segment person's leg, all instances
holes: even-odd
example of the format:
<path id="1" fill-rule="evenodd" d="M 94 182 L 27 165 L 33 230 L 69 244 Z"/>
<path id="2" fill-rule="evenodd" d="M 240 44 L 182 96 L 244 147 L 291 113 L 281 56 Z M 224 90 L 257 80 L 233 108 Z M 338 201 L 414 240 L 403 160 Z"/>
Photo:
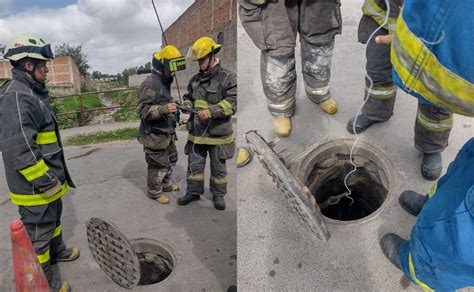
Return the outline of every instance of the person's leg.
<path id="1" fill-rule="evenodd" d="M 169 199 L 163 194 L 163 181 L 168 173 L 170 165 L 168 155 L 167 149 L 159 151 L 148 151 L 145 153 L 145 157 L 147 164 L 147 193 L 150 198 L 156 200 L 160 203 L 165 204 L 169 203 Z"/>
<path id="2" fill-rule="evenodd" d="M 56 204 L 56 212 L 57 216 L 55 224 L 55 228 L 53 234 L 50 245 L 50 249 L 51 263 L 54 264 L 57 262 L 66 262 L 75 260 L 80 257 L 80 252 L 77 247 L 67 248 L 63 240 L 62 231 L 61 220 L 62 212 L 63 208 L 62 199 L 59 199 L 52 203 Z"/>
<path id="3" fill-rule="evenodd" d="M 211 146 L 209 150 L 210 164 L 211 169 L 210 186 L 210 191 L 213 196 L 214 207 L 219 210 L 224 210 L 226 207 L 224 197 L 227 192 L 227 177 L 226 158 L 222 154 L 226 145 L 220 146 Z"/>
<path id="4" fill-rule="evenodd" d="M 375 43 L 375 37 L 379 35 L 387 35 L 388 31 L 382 28 L 375 33 L 367 46 L 366 55 L 367 60 L 366 64 L 365 93 L 363 97 L 367 99 L 360 115 L 351 119 L 347 125 L 347 130 L 354 135 L 355 132 L 360 133 L 368 129 L 373 124 L 386 121 L 392 116 L 394 107 L 397 90 L 393 82 L 392 75 L 392 67 L 390 59 L 390 46 Z M 363 43 L 367 42 L 370 34 L 377 29 L 379 25 L 371 17 L 363 16 L 359 25 L 359 40 Z M 357 119 L 354 133 L 354 121 Z"/>
<path id="5" fill-rule="evenodd" d="M 163 184 L 162 188 L 164 192 L 178 191 L 179 189 L 178 185 L 173 182 L 171 176 L 172 178 L 173 169 L 177 162 L 178 158 L 178 153 L 176 147 L 176 145 L 173 140 L 167 149 L 168 153 L 168 155 L 169 165 L 167 173 L 164 178 L 163 180 Z"/>
<path id="6" fill-rule="evenodd" d="M 267 106 L 270 113 L 276 117 L 290 117 L 294 115 L 296 104 L 295 105 L 296 83 L 295 58 L 294 48 L 281 48 L 269 51 L 262 51 L 261 56 L 261 78 L 264 92 L 267 98 Z"/>
<path id="7" fill-rule="evenodd" d="M 24 225 L 35 250 L 38 260 L 43 270 L 48 281 L 52 280 L 53 276 L 51 268 L 51 262 L 50 245 L 53 235 L 55 228 L 55 222 L 49 222 L 45 223 L 37 224 L 25 223 Z"/>
<path id="8" fill-rule="evenodd" d="M 318 104 L 325 113 L 334 114 L 337 110 L 337 105 L 334 99 L 332 99 L 329 87 L 332 54 L 334 46 L 334 41 L 335 35 L 341 33 L 342 23 L 339 1 L 315 0 L 303 0 L 298 2 L 299 7 L 298 30 L 300 34 L 301 49 L 302 67 L 305 89 L 310 100 Z"/>
<path id="9" fill-rule="evenodd" d="M 302 38 L 301 43 L 302 66 L 305 88 L 306 93 L 310 100 L 317 104 L 321 105 L 330 99 L 331 99 L 329 84 L 331 68 L 331 61 L 334 44 L 334 40 L 326 44 L 316 45 L 308 43 Z M 331 114 L 337 112 L 337 106 L 335 102 L 331 102 L 331 106 L 325 107 L 321 107 L 324 111 Z"/>
<path id="10" fill-rule="evenodd" d="M 414 135 L 415 146 L 419 151 L 423 153 L 423 158 L 421 166 L 421 172 L 424 178 L 428 180 L 435 180 L 440 176 L 442 169 L 442 163 L 441 152 L 447 147 L 449 138 L 453 123 L 453 113 L 446 109 L 428 103 L 420 102 L 419 101 L 418 106 L 417 116 L 415 124 L 415 137 Z"/>
<path id="11" fill-rule="evenodd" d="M 206 163 L 207 151 L 207 145 L 195 144 L 189 141 L 186 146 L 188 155 L 187 183 L 186 194 L 178 199 L 177 203 L 180 205 L 186 205 L 195 200 L 199 200 L 201 195 L 203 195 L 204 191 L 204 172 Z"/>
<path id="12" fill-rule="evenodd" d="M 49 283 L 50 287 L 53 291 L 57 291 L 60 289 L 64 289 L 61 291 L 69 291 L 70 286 L 67 282 L 54 279 L 52 270 L 51 269 L 51 242 L 56 228 L 58 212 L 58 202 L 56 201 L 49 204 L 44 205 L 25 207 L 27 206 L 19 206 L 19 210 L 20 218 L 24 224 L 26 230 L 30 240 L 31 241 L 39 262 Z"/>
<path id="13" fill-rule="evenodd" d="M 254 5 L 244 1 L 239 1 L 239 12 L 242 24 L 244 28 L 252 39 L 257 47 L 261 50 L 260 65 L 260 71 L 263 90 L 267 100 L 267 107 L 271 115 L 274 116 L 273 127 L 276 134 L 281 137 L 287 137 L 291 131 L 291 117 L 295 111 L 296 77 L 294 48 L 296 45 L 296 38 L 298 25 L 299 9 L 296 1 L 272 1 L 260 6 Z"/>

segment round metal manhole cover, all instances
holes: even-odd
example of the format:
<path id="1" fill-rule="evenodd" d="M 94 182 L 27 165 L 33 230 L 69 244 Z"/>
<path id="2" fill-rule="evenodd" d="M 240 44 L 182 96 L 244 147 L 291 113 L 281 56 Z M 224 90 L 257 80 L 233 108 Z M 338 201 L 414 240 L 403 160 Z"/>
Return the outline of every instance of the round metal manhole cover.
<path id="1" fill-rule="evenodd" d="M 109 278 L 122 287 L 130 289 L 136 286 L 140 280 L 140 266 L 139 261 L 130 243 L 127 239 L 113 224 L 98 218 L 91 218 L 87 223 L 87 236 L 90 250 L 94 259 Z"/>

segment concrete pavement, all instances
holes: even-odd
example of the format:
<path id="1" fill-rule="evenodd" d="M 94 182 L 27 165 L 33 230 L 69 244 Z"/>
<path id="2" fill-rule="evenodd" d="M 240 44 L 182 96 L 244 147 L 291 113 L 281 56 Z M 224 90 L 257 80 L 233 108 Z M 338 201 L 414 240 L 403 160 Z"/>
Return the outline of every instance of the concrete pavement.
<path id="1" fill-rule="evenodd" d="M 370 222 L 349 225 L 327 223 L 331 237 L 326 244 L 313 239 L 299 223 L 294 214 L 287 209 L 282 195 L 257 160 L 238 171 L 238 282 L 240 291 L 282 290 L 293 291 L 422 291 L 414 285 L 409 283 L 405 277 L 385 259 L 379 247 L 379 240 L 386 232 L 393 232 L 407 238 L 416 219 L 403 211 L 398 204 L 398 194 L 407 188 L 425 193 L 434 183 L 423 180 L 419 170 L 422 155 L 413 147 L 413 128 L 416 115 L 416 99 L 399 91 L 394 116 L 386 123 L 377 125 L 361 135 L 361 139 L 380 148 L 391 161 L 399 183 L 391 189 L 392 195 L 383 210 Z M 275 148 L 297 154 L 318 143 L 341 138 L 354 138 L 345 129 L 347 121 L 354 116 L 363 99 L 364 90 L 365 56 L 364 46 L 357 42 L 357 26 L 361 13 L 362 0 L 341 1 L 344 23 L 343 34 L 337 37 L 333 59 L 331 86 L 333 95 L 339 104 L 339 112 L 333 116 L 325 114 L 305 96 L 302 78 L 299 48 L 296 49 L 298 79 L 297 100 L 297 111 L 293 121 L 294 129 L 289 138 L 279 140 Z M 238 71 L 239 93 L 238 139 L 240 144 L 244 144 L 243 133 L 256 129 L 268 141 L 276 139 L 271 127 L 272 119 L 266 108 L 266 102 L 259 76 L 259 51 L 238 22 Z M 443 161 L 445 168 L 465 142 L 474 135 L 474 120 L 456 115 L 449 146 L 443 154 Z"/>
<path id="2" fill-rule="evenodd" d="M 234 159 L 229 161 L 229 193 L 226 197 L 227 207 L 226 211 L 218 211 L 213 208 L 206 181 L 206 196 L 198 202 L 182 208 L 175 203 L 179 193 L 172 194 L 170 205 L 161 205 L 145 197 L 146 185 L 146 167 L 142 146 L 134 141 L 129 142 L 117 142 L 90 146 L 65 148 L 68 166 L 77 188 L 64 196 L 63 229 L 64 241 L 70 246 L 78 246 L 81 250 L 81 256 L 77 262 L 59 264 L 61 277 L 70 281 L 74 291 L 126 291 L 107 278 L 93 259 L 88 249 L 85 222 L 93 216 L 113 222 L 128 239 L 149 238 L 161 241 L 171 246 L 177 258 L 177 264 L 171 276 L 163 282 L 155 285 L 136 287 L 135 291 L 225 291 L 230 286 L 236 284 L 236 184 Z M 1 291 L 14 291 L 9 223 L 19 217 L 17 208 L 8 201 L 8 192 L 2 167 L 0 171 L 0 211 L 2 215 L 0 221 L 0 283 Z M 186 132 L 178 132 L 179 139 L 177 143 L 180 157 L 174 173 L 176 182 L 184 179 L 188 159 L 182 154 L 186 140 Z M 206 179 L 210 178 L 207 172 Z"/>

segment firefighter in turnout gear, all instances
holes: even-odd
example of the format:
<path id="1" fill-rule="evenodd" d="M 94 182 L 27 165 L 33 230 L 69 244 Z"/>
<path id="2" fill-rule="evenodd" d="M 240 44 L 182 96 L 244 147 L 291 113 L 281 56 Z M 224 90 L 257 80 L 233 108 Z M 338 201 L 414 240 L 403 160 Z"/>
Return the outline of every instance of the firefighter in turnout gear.
<path id="1" fill-rule="evenodd" d="M 50 45 L 45 43 L 42 39 L 31 35 L 23 34 L 17 36 L 10 41 L 6 47 L 4 57 L 10 61 L 13 67 L 12 72 L 13 78 L 2 85 L 0 89 L 0 149 L 2 153 L 6 177 L 12 203 L 18 206 L 20 215 L 44 272 L 53 291 L 69 291 L 70 287 L 67 282 L 53 279 L 52 275 L 51 264 L 62 261 L 72 261 L 78 258 L 80 254 L 78 248 L 67 248 L 63 241 L 61 224 L 62 204 L 61 197 L 66 194 L 70 187 L 75 187 L 72 181 L 67 168 L 59 134 L 59 128 L 50 104 L 48 91 L 45 85 L 48 71 L 46 62 L 54 58 Z"/>
<path id="2" fill-rule="evenodd" d="M 356 117 L 352 118 L 347 125 L 347 130 L 354 135 L 354 128 L 357 133 L 361 133 L 374 124 L 387 121 L 392 115 L 397 91 L 392 76 L 392 65 L 390 59 L 390 45 L 375 43 L 375 36 L 394 34 L 396 22 L 403 4 L 403 0 L 390 0 L 390 14 L 387 23 L 376 34 L 367 47 L 367 62 L 366 66 L 367 74 L 374 82 L 369 92 L 370 81 L 366 78 L 365 92 L 369 91 L 368 98 L 354 127 L 353 123 Z M 426 180 L 435 180 L 440 176 L 442 169 L 441 153 L 447 146 L 453 122 L 452 112 L 445 108 L 426 101 L 419 101 L 415 126 L 415 147 L 424 154 L 421 165 L 421 173 Z M 385 21 L 387 8 L 384 0 L 366 0 L 363 6 L 363 16 L 359 25 L 359 42 L 366 43 L 370 35 Z"/>
<path id="3" fill-rule="evenodd" d="M 176 137 L 175 129 L 176 125 L 177 108 L 170 93 L 170 87 L 172 83 L 175 72 L 185 69 L 185 60 L 177 48 L 171 45 L 167 45 L 160 51 L 153 55 L 152 64 L 152 72 L 145 81 L 141 84 L 137 108 L 137 112 L 141 119 L 139 130 L 138 140 L 143 146 L 145 154 L 145 159 L 147 163 L 147 192 L 149 197 L 162 204 L 169 204 L 169 198 L 162 193 L 164 192 L 170 192 L 179 190 L 178 186 L 171 181 L 171 176 L 173 168 L 177 161 L 178 157 L 177 151 L 175 143 Z"/>
<path id="4" fill-rule="evenodd" d="M 337 106 L 335 101 L 331 96 L 329 85 L 331 62 L 335 35 L 341 33 L 342 24 L 340 10 L 340 0 L 304 0 L 294 1 L 272 0 L 239 0 L 239 12 L 242 25 L 255 44 L 261 51 L 261 59 L 260 70 L 264 93 L 267 99 L 268 110 L 274 116 L 273 127 L 276 134 L 281 137 L 286 137 L 290 135 L 292 126 L 291 120 L 296 108 L 296 88 L 295 51 L 297 34 L 300 33 L 302 68 L 306 95 L 325 112 L 331 114 L 337 113 Z"/>
<path id="5" fill-rule="evenodd" d="M 228 71 L 222 67 L 215 55 L 219 52 L 221 45 L 216 43 L 209 37 L 202 37 L 193 44 L 190 50 L 193 60 L 198 62 L 200 72 L 192 77 L 188 86 L 188 92 L 184 97 L 186 107 L 193 108 L 196 112 L 191 114 L 187 124 L 187 128 L 189 132 L 188 141 L 185 147 L 185 154 L 188 155 L 187 188 L 186 194 L 178 199 L 178 205 L 186 205 L 195 200 L 199 200 L 204 191 L 204 173 L 207 157 L 209 153 L 211 174 L 210 179 L 210 191 L 213 196 L 214 207 L 219 210 L 225 210 L 224 196 L 227 192 L 227 177 L 226 160 L 231 159 L 235 151 L 235 145 L 231 119 L 237 109 L 237 82 L 235 73 Z"/>
<path id="6" fill-rule="evenodd" d="M 404 210 L 417 218 L 408 241 L 393 233 L 387 233 L 381 239 L 380 243 L 383 253 L 390 262 L 405 273 L 407 277 L 426 291 L 453 291 L 474 285 L 474 249 L 472 245 L 474 235 L 474 138 L 470 138 L 465 144 L 447 169 L 446 174 L 435 183 L 430 190 L 422 195 L 414 191 L 404 191 L 399 198 L 399 203 Z M 474 2 L 470 0 L 431 0 L 405 0 L 404 6 L 397 23 L 396 30 L 393 36 L 379 36 L 376 41 L 387 44 L 392 43 L 391 56 L 395 84 L 423 102 L 441 106 L 461 115 L 474 117 L 474 56 L 471 51 L 474 44 L 474 33 L 458 29 L 462 27 L 470 28 L 474 26 L 474 20 L 471 15 L 474 10 Z"/>

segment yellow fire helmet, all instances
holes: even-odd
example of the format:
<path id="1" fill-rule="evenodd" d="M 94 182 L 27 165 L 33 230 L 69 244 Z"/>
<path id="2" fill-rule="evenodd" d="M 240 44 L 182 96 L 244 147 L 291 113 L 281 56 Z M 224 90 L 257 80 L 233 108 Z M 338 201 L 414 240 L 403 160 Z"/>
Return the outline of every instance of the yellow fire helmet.
<path id="1" fill-rule="evenodd" d="M 194 61 L 196 61 L 205 57 L 211 53 L 218 53 L 222 45 L 219 44 L 215 42 L 209 37 L 202 37 L 197 40 L 194 43 L 188 52 L 187 57 L 192 57 Z"/>
<path id="2" fill-rule="evenodd" d="M 26 57 L 48 61 L 54 58 L 54 54 L 53 53 L 50 44 L 47 44 L 39 37 L 27 34 L 21 34 L 16 36 L 9 42 L 5 48 L 5 53 L 3 57 L 13 61 L 17 61 Z"/>
<path id="3" fill-rule="evenodd" d="M 154 53 L 153 56 L 152 64 L 155 69 L 159 69 L 162 66 L 166 67 L 172 72 L 180 71 L 186 69 L 186 62 L 185 58 L 181 55 L 180 51 L 173 45 L 168 45 L 158 52 Z"/>

